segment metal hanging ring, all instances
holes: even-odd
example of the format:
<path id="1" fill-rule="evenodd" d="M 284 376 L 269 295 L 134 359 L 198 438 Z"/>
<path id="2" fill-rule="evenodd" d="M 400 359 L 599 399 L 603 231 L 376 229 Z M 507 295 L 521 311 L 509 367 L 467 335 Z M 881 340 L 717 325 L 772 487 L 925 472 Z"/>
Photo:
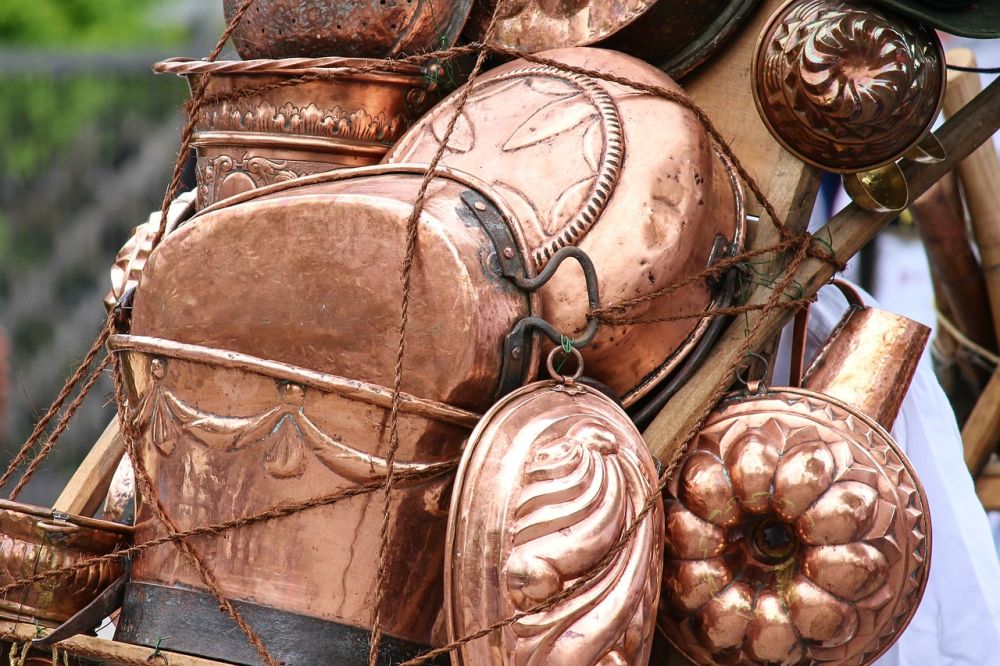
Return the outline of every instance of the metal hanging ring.
<path id="1" fill-rule="evenodd" d="M 564 383 L 569 384 L 573 383 L 583 375 L 584 363 L 581 352 L 575 347 L 571 347 L 568 355 L 561 346 L 557 346 L 550 351 L 547 358 L 547 369 L 549 374 L 552 378 Z M 561 353 L 565 356 L 573 356 L 576 362 L 576 368 L 572 376 L 560 375 L 555 369 L 554 364 L 554 360 L 557 353 Z"/>
<path id="2" fill-rule="evenodd" d="M 746 386 L 748 393 L 762 395 L 767 389 L 763 381 L 757 380 L 748 380 L 742 375 L 749 367 L 737 367 L 734 372 L 735 381 Z M 766 375 L 769 369 L 769 361 L 765 356 L 757 352 L 750 351 L 746 353 L 746 358 L 754 357 L 761 361 L 764 365 Z"/>

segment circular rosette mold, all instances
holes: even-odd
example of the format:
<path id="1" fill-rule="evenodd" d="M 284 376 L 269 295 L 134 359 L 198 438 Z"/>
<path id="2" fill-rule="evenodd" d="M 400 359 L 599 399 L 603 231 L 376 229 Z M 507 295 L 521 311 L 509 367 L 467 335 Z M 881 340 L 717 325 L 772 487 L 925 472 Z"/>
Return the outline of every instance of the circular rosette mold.
<path id="1" fill-rule="evenodd" d="M 665 566 L 658 625 L 676 647 L 699 664 L 859 664 L 872 662 L 898 638 L 916 609 L 926 584 L 930 555 L 930 519 L 924 492 L 910 463 L 887 432 L 871 418 L 831 398 L 801 389 L 782 389 L 762 396 L 728 398 L 708 419 L 665 491 Z"/>
<path id="2" fill-rule="evenodd" d="M 456 664 L 508 663 L 577 666 L 584 664 L 648 664 L 655 622 L 663 559 L 663 509 L 654 462 L 638 431 L 616 403 L 589 387 L 550 381 L 530 385 L 501 400 L 483 418 L 469 440 L 458 473 L 449 517 L 445 593 L 449 638 L 454 640 L 507 617 L 545 606 L 496 631 L 488 639 L 466 643 L 452 654 Z M 564 592 L 566 596 L 549 605 L 546 601 Z"/>

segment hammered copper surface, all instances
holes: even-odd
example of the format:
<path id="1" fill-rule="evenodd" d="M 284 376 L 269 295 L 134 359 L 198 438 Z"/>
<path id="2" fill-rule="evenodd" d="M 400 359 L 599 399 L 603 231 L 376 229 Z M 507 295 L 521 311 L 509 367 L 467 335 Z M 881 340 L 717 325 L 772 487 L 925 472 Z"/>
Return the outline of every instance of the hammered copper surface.
<path id="1" fill-rule="evenodd" d="M 488 182 L 509 203 L 527 239 L 536 270 L 544 266 L 555 251 L 570 244 L 581 247 L 596 265 L 602 303 L 607 305 L 642 296 L 704 270 L 719 234 L 740 248 L 743 241 L 742 192 L 727 163 L 720 158 L 693 114 L 677 104 L 604 81 L 515 60 L 480 77 L 450 138 L 442 163 L 468 172 Z M 589 374 L 622 395 L 625 404 L 632 404 L 682 361 L 709 322 L 689 319 L 651 324 L 602 326 L 591 344 L 583 350 Z M 564 335 L 575 336 L 585 329 L 588 308 L 582 272 L 572 268 L 559 273 L 541 289 L 543 316 Z M 664 73 L 629 56 L 599 49 L 578 48 L 546 52 L 544 57 L 681 91 Z M 398 142 L 386 161 L 426 161 L 433 156 L 454 109 L 459 90 L 427 114 Z M 628 317 L 647 318 L 705 311 L 712 302 L 713 292 L 704 280 L 626 311 Z"/>
<path id="2" fill-rule="evenodd" d="M 124 358 L 131 407 L 128 417 L 142 434 L 141 450 L 165 508 L 182 530 L 255 514 L 282 502 L 294 502 L 341 491 L 385 476 L 391 390 L 362 382 L 241 354 L 140 336 L 114 336 L 109 345 Z M 370 626 L 384 494 L 378 491 L 282 518 L 190 540 L 208 563 L 226 597 L 357 627 Z M 389 635 L 427 644 L 442 601 L 444 547 L 450 478 L 440 476 L 421 482 L 398 481 L 391 501 L 392 517 L 385 586 L 392 591 L 382 606 L 383 628 Z M 397 473 L 420 471 L 429 464 L 455 459 L 477 415 L 405 395 L 399 417 L 399 446 L 394 467 Z M 171 543 L 143 551 L 132 563 L 132 581 L 203 590 L 205 584 Z M 135 538 L 143 542 L 163 534 L 147 506 L 139 504 Z"/>
<path id="3" fill-rule="evenodd" d="M 885 429 L 894 420 L 927 338 L 927 328 L 877 309 L 850 310 L 807 374 L 806 389 L 786 388 L 728 397 L 709 417 L 667 488 L 666 561 L 659 625 L 677 649 L 699 664 L 808 663 L 863 664 L 872 662 L 899 638 L 919 604 L 929 571 L 931 529 L 928 503 L 914 469 Z M 852 406 L 836 398 L 858 401 Z"/>
<path id="4" fill-rule="evenodd" d="M 599 563 L 629 527 L 657 487 L 657 472 L 645 443 L 622 409 L 598 391 L 581 385 L 547 381 L 525 387 L 496 404 L 481 420 L 465 449 L 451 505 L 446 562 L 446 607 L 449 638 L 453 640 L 539 604 L 573 584 L 580 576 Z M 629 542 L 586 587 L 543 612 L 531 614 L 481 640 L 465 644 L 453 654 L 453 663 L 474 666 L 492 664 L 565 666 L 647 664 L 652 643 L 662 566 L 663 508 L 658 496 L 653 510 L 642 520 Z"/>
<path id="5" fill-rule="evenodd" d="M 0 586 L 40 573 L 65 568 L 86 559 L 107 554 L 131 545 L 132 528 L 114 523 L 59 513 L 52 510 L 0 499 Z M 102 590 L 123 573 L 118 561 L 106 561 L 61 577 L 51 578 L 7 592 L 0 601 L 0 618 L 29 622 L 35 620 L 45 626 L 56 626 L 73 615 L 97 597 Z"/>
<path id="6" fill-rule="evenodd" d="M 742 24 L 759 0 L 580 0 L 570 3 L 555 3 L 550 0 L 518 0 L 507 4 L 490 43 L 499 46 L 535 51 L 575 46 L 596 45 L 630 54 L 656 65 L 671 77 L 680 78 L 706 60 Z M 476 41 L 482 41 L 497 4 L 495 0 L 475 1 L 464 32 Z"/>
<path id="7" fill-rule="evenodd" d="M 133 465 L 128 455 L 124 455 L 118 465 L 113 476 L 101 510 L 101 520 L 130 525 L 134 523 L 136 490 Z"/>
<path id="8" fill-rule="evenodd" d="M 336 0 L 256 0 L 233 31 L 232 42 L 243 59 L 336 56 L 384 58 L 448 48 L 454 45 L 468 16 L 472 0 Z M 244 0 L 223 0 L 226 21 L 231 20 Z"/>
<path id="9" fill-rule="evenodd" d="M 433 102 L 436 84 L 422 67 L 364 59 L 326 58 L 318 59 L 259 60 L 242 62 L 211 62 L 176 59 L 158 63 L 153 70 L 187 76 L 193 80 L 199 74 L 212 73 L 206 92 L 209 99 L 199 112 L 193 143 L 197 152 L 197 200 L 199 209 L 234 194 L 300 176 L 339 168 L 369 165 L 379 162 L 389 148 Z M 334 78 L 289 83 L 295 76 L 317 75 Z M 350 67 L 382 70 L 353 72 L 344 69 Z"/>
<path id="10" fill-rule="evenodd" d="M 943 99 L 945 80 L 944 56 L 938 38 L 932 30 L 870 5 L 828 0 L 794 0 L 775 13 L 759 40 L 751 74 L 754 98 L 764 122 L 778 141 L 801 159 L 826 170 L 842 172 L 862 171 L 892 162 L 921 140 L 933 123 Z"/>

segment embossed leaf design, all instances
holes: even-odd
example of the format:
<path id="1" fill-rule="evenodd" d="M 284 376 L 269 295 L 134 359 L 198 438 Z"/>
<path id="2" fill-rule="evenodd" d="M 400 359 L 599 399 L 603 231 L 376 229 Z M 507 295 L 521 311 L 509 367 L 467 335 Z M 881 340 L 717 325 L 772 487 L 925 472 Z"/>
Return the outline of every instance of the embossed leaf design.
<path id="1" fill-rule="evenodd" d="M 588 122 L 595 122 L 598 118 L 598 112 L 589 102 L 581 101 L 582 93 L 576 93 L 552 101 L 536 111 L 520 125 L 502 147 L 503 152 L 511 152 L 539 144 Z"/>
<path id="2" fill-rule="evenodd" d="M 545 229 L 548 234 L 556 234 L 577 215 L 587 200 L 594 185 L 596 178 L 596 173 L 573 184 L 561 193 L 552 208 Z"/>

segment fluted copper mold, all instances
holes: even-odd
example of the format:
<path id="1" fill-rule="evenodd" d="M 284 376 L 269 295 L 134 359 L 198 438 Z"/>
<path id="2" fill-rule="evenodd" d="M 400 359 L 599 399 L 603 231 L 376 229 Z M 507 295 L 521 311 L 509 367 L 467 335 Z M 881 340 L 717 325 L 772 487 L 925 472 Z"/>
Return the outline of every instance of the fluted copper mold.
<path id="1" fill-rule="evenodd" d="M 532 608 L 571 586 L 613 548 L 655 491 L 658 476 L 648 449 L 625 413 L 613 401 L 587 386 L 548 381 L 525 387 L 503 399 L 486 414 L 469 439 L 457 477 L 451 506 L 445 567 L 448 638 L 457 639 L 501 619 Z M 471 666 L 486 664 L 544 664 L 554 666 L 596 664 L 644 666 L 648 662 L 654 628 L 662 564 L 663 512 L 658 496 L 652 511 L 643 519 L 627 544 L 590 583 L 545 611 L 528 615 L 482 639 L 465 644 L 453 653 L 453 664 Z"/>
<path id="2" fill-rule="evenodd" d="M 828 358 L 827 373 L 820 362 L 806 388 L 784 388 L 728 397 L 709 418 L 666 490 L 666 559 L 659 625 L 674 645 L 698 664 L 863 664 L 872 662 L 898 638 L 918 606 L 928 575 L 931 550 L 928 504 L 914 469 L 883 426 L 860 409 L 822 393 L 828 388 L 843 396 L 863 396 L 865 406 L 890 424 L 916 366 L 907 359 L 918 356 L 927 338 L 927 328 L 878 310 L 861 310 L 875 315 L 852 332 L 849 320 L 823 353 Z M 881 350 L 883 358 L 898 361 L 866 366 L 874 354 L 845 354 L 852 349 Z M 907 331 L 903 337 L 879 337 L 876 331 Z M 867 391 L 862 392 L 860 378 L 867 372 Z M 906 368 L 902 378 L 895 367 Z"/>
<path id="3" fill-rule="evenodd" d="M 199 111 L 193 141 L 197 154 L 197 205 L 199 209 L 238 193 L 309 174 L 378 163 L 395 142 L 435 100 L 435 78 L 421 67 L 375 60 L 331 57 L 327 58 L 211 62 L 178 58 L 157 63 L 153 71 L 187 76 L 192 83 L 202 74 L 211 74 L 206 92 L 206 102 Z M 321 75 L 323 79 L 292 82 L 295 76 Z"/>
<path id="4" fill-rule="evenodd" d="M 130 418 L 141 435 L 140 447 L 166 508 L 182 530 L 256 513 L 283 501 L 298 501 L 351 488 L 385 475 L 396 346 L 400 314 L 400 275 L 406 244 L 406 224 L 427 165 L 387 165 L 323 173 L 239 195 L 202 211 L 169 235 L 151 254 L 135 296 L 129 335 L 113 337 L 109 345 L 125 363 Z M 478 417 L 495 399 L 502 374 L 504 337 L 519 319 L 538 312 L 537 298 L 518 289 L 500 273 L 499 262 L 528 253 L 525 242 L 505 219 L 510 213 L 488 187 L 472 178 L 441 167 L 427 190 L 413 265 L 395 471 L 417 472 L 434 463 L 456 459 Z M 384 498 L 381 491 L 194 541 L 228 597 L 281 611 L 360 628 L 370 626 Z M 427 645 L 441 606 L 450 479 L 439 476 L 418 482 L 400 480 L 391 500 L 390 546 L 384 583 L 390 592 L 382 608 L 382 627 L 388 636 Z M 204 585 L 171 543 L 145 551 L 133 561 L 132 582 L 205 591 Z M 147 507 L 139 506 L 136 524 L 140 541 L 162 534 Z M 520 382 L 532 381 L 536 361 L 531 341 L 517 353 L 524 363 Z M 501 229 L 511 233 L 506 246 L 493 245 Z"/>
<path id="5" fill-rule="evenodd" d="M 89 558 L 108 554 L 131 545 L 133 528 L 119 524 L 66 514 L 48 509 L 6 500 L 0 501 L 0 586 L 41 573 L 65 568 Z M 103 590 L 123 573 L 120 563 L 112 560 L 88 567 L 64 576 L 55 577 L 9 591 L 0 600 L 0 618 L 22 621 L 36 620 L 44 626 L 57 626 L 95 599 Z"/>
<path id="6" fill-rule="evenodd" d="M 259 0 L 253 3 L 233 32 L 232 41 L 242 59 L 338 56 L 384 58 L 448 48 L 455 44 L 469 13 L 473 0 L 339 0 Z M 240 0 L 222 0 L 226 19 L 231 20 L 244 1 Z"/>
<path id="7" fill-rule="evenodd" d="M 594 45 L 627 53 L 656 65 L 673 78 L 680 78 L 709 58 L 746 19 L 759 0 L 704 0 L 679 2 L 672 0 L 583 0 L 559 3 L 548 0 L 518 0 L 504 4 L 490 43 L 498 46 L 526 50 L 532 52 L 576 46 Z M 464 33 L 475 41 L 482 41 L 498 3 L 494 0 L 477 0 L 473 5 Z"/>
<path id="8" fill-rule="evenodd" d="M 870 5 L 830 0 L 792 0 L 775 13 L 759 39 L 751 73 L 753 94 L 761 116 L 769 130 L 784 147 L 804 161 L 829 171 L 845 172 L 863 171 L 890 163 L 915 146 L 930 129 L 943 101 L 945 78 L 944 55 L 935 31 Z"/>
<path id="9" fill-rule="evenodd" d="M 716 151 L 694 114 L 679 104 L 598 79 L 520 60 L 505 64 L 480 77 L 450 137 L 441 163 L 472 173 L 493 186 L 510 205 L 528 243 L 535 270 L 541 270 L 558 249 L 572 244 L 584 250 L 595 264 L 602 301 L 606 305 L 640 297 L 704 271 L 720 236 L 736 251 L 742 247 L 744 235 L 743 195 L 732 168 Z M 610 386 L 631 406 L 685 360 L 711 321 L 697 318 L 636 325 L 602 325 L 592 343 L 583 349 L 589 375 Z M 545 318 L 564 335 L 577 336 L 587 327 L 588 304 L 583 295 L 583 274 L 572 270 L 560 272 L 540 290 Z M 678 86 L 658 69 L 622 53 L 588 48 L 547 51 L 544 57 L 680 92 Z M 457 91 L 433 109 L 403 136 L 388 156 L 387 162 L 428 161 L 436 152 L 461 91 Z M 626 310 L 626 316 L 647 319 L 709 310 L 717 296 L 707 281 L 699 281 Z"/>

